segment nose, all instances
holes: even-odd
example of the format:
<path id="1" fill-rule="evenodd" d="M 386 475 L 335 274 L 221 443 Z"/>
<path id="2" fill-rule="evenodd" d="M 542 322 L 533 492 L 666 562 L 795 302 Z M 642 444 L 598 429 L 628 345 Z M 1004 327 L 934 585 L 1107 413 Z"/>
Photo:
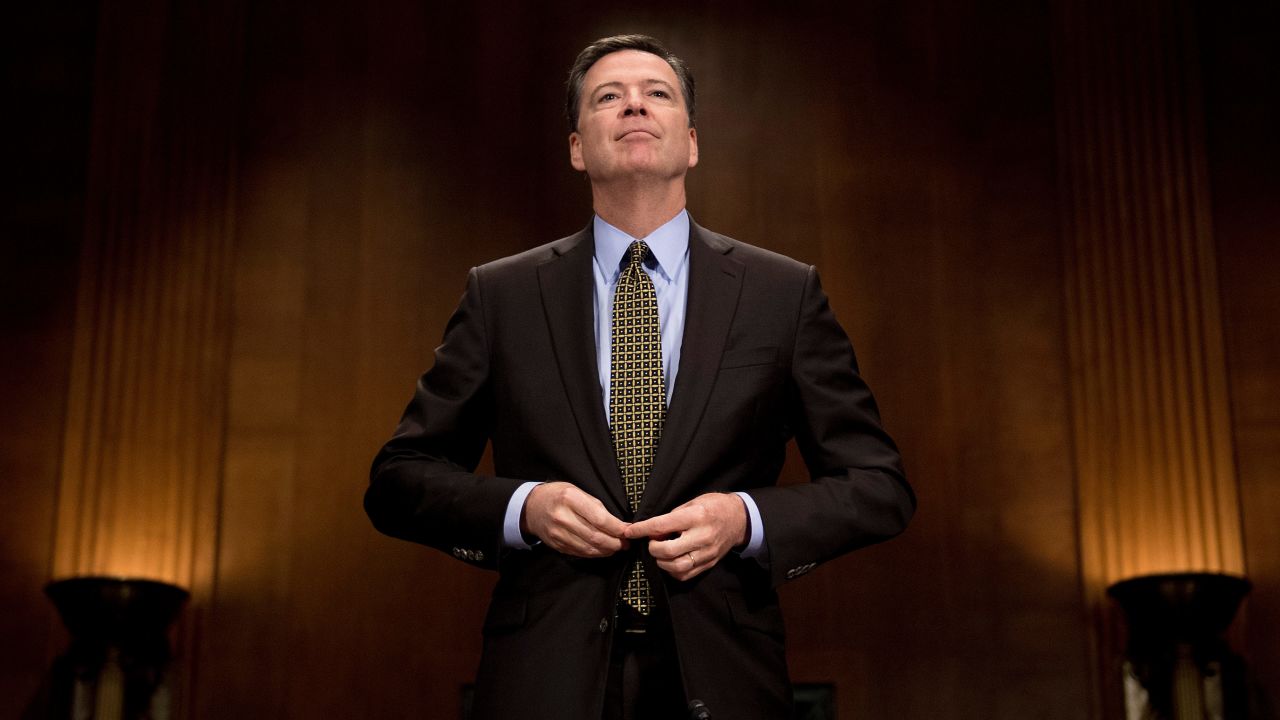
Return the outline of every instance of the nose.
<path id="1" fill-rule="evenodd" d="M 647 116 L 647 110 L 645 106 L 643 93 L 638 92 L 628 93 L 623 112 L 624 117 L 636 115 Z"/>

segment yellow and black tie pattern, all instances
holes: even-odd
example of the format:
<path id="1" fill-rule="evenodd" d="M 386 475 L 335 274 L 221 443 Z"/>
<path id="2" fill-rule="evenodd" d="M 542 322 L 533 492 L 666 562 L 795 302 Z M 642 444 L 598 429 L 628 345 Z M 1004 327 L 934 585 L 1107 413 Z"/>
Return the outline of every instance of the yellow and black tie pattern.
<path id="1" fill-rule="evenodd" d="M 644 242 L 636 241 L 629 248 L 629 261 L 619 277 L 613 301 L 611 344 L 610 398 L 611 431 L 621 474 L 632 510 L 638 506 L 651 470 L 666 411 L 658 306 L 653 282 L 641 266 L 650 250 Z M 649 614 L 654 595 L 638 558 L 629 573 L 622 594 L 623 601 L 642 614 Z"/>

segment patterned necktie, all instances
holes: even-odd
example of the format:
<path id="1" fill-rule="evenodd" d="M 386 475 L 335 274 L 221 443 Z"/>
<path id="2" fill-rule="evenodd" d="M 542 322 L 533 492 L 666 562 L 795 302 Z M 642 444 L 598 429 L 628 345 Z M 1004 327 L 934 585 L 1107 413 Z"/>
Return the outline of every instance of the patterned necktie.
<path id="1" fill-rule="evenodd" d="M 648 480 L 666 412 L 658 306 L 653 282 L 641 266 L 650 250 L 644 242 L 636 241 L 629 248 L 629 261 L 619 277 L 613 301 L 611 344 L 610 399 L 611 430 L 620 470 L 632 511 L 637 507 Z M 642 614 L 648 614 L 653 604 L 653 593 L 638 557 L 628 575 L 621 599 Z"/>

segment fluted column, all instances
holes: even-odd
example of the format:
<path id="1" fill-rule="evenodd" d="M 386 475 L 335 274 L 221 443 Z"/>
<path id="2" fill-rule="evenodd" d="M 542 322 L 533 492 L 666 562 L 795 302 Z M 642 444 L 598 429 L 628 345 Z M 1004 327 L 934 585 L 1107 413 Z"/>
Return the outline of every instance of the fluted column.
<path id="1" fill-rule="evenodd" d="M 229 201 L 237 123 L 239 18 L 234 6 L 152 2 L 100 6 L 86 219 L 52 572 L 55 577 L 89 574 L 128 575 L 166 580 L 199 591 L 211 581 L 225 405 L 233 209 Z"/>
<path id="2" fill-rule="evenodd" d="M 1084 2 L 1055 2 L 1055 56 L 1072 400 L 1081 559 L 1087 601 L 1097 614 L 1103 650 L 1107 649 L 1105 586 L 1136 574 L 1185 571 L 1244 572 L 1237 480 L 1235 475 L 1204 149 L 1196 41 L 1189 7 L 1184 1 L 1134 0 Z"/>

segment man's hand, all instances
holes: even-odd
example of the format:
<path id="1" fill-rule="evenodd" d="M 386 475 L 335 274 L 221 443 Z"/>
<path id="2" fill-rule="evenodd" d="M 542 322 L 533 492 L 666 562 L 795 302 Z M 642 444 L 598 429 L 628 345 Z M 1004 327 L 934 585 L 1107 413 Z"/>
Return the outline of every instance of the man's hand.
<path id="1" fill-rule="evenodd" d="M 730 549 L 745 542 L 748 524 L 746 507 L 739 496 L 725 493 L 708 493 L 695 498 L 668 513 L 629 525 L 625 532 L 627 538 L 650 538 L 648 549 L 660 568 L 678 580 L 683 581 L 693 578 L 715 565 Z"/>
<path id="2" fill-rule="evenodd" d="M 595 558 L 609 556 L 627 547 L 628 543 L 624 536 L 628 524 L 610 514 L 599 500 L 568 482 L 551 482 L 538 485 L 527 496 L 521 517 L 521 530 L 536 536 L 553 549 L 567 555 L 586 558 Z"/>

